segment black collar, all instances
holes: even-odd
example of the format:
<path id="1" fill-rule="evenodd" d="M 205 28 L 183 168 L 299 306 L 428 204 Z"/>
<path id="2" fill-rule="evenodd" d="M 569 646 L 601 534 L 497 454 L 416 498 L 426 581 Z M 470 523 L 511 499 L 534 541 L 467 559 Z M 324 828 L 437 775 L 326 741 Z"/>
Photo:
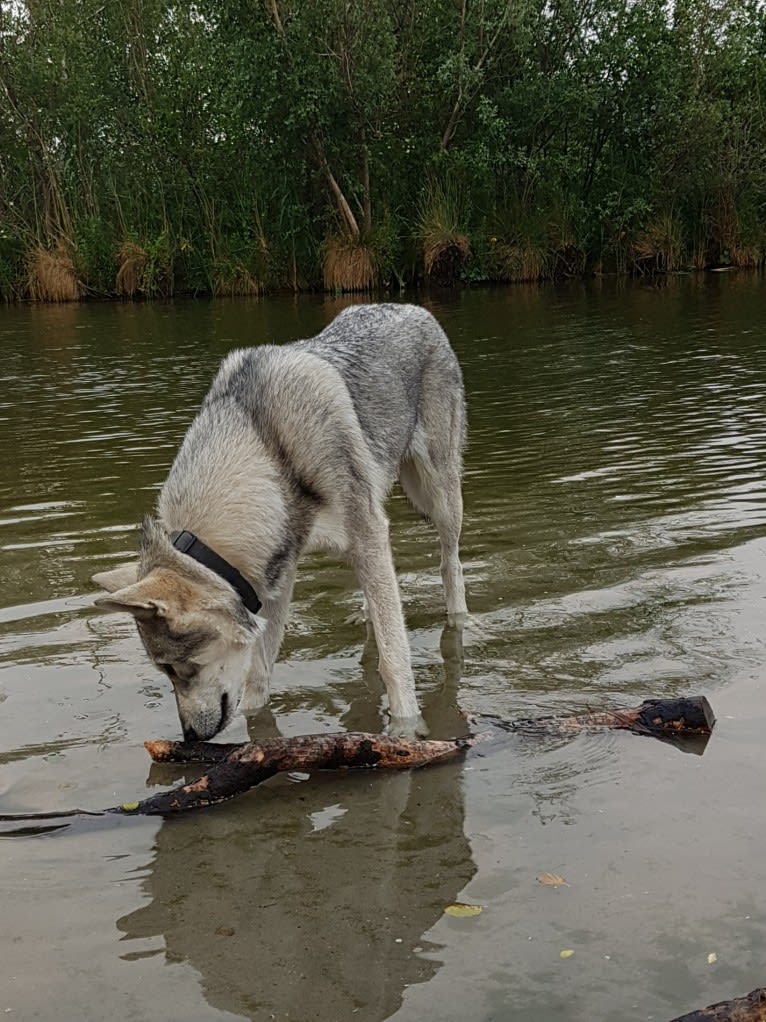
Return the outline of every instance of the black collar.
<path id="1" fill-rule="evenodd" d="M 240 597 L 246 608 L 254 614 L 258 612 L 262 604 L 253 588 L 237 569 L 204 543 L 191 532 L 183 530 L 170 533 L 170 539 L 174 548 L 191 557 L 218 575 L 231 585 Z"/>

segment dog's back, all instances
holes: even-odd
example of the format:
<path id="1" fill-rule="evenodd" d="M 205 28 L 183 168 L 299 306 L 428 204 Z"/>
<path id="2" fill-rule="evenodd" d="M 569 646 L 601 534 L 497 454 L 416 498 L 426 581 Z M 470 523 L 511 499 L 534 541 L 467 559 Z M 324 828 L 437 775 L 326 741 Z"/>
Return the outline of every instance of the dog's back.
<path id="1" fill-rule="evenodd" d="M 267 345 L 232 352 L 224 361 L 178 454 L 163 491 L 162 507 L 184 503 L 183 492 L 219 494 L 231 490 L 229 467 L 232 451 L 258 445 L 283 478 L 294 485 L 299 504 L 328 504 L 346 484 L 369 487 L 379 501 L 391 487 L 433 403 L 443 403 L 449 434 L 461 450 L 466 429 L 461 371 L 444 332 L 431 314 L 418 306 L 386 304 L 348 307 L 318 336 L 279 347 Z M 439 442 L 431 443 L 438 460 Z"/>
<path id="2" fill-rule="evenodd" d="M 425 390 L 435 390 L 447 404 L 454 404 L 462 439 L 465 431 L 463 388 L 461 371 L 445 333 L 431 314 L 421 307 L 410 305 L 382 304 L 349 307 L 315 338 L 299 344 L 335 367 L 345 382 L 366 439 L 376 457 L 393 477 L 412 439 Z"/>

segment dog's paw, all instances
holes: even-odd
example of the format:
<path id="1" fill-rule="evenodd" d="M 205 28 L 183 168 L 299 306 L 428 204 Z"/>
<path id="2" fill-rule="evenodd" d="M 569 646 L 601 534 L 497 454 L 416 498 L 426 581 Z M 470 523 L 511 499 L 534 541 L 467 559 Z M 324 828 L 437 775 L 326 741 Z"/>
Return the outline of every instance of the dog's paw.
<path id="1" fill-rule="evenodd" d="M 360 626 L 370 624 L 370 620 L 365 608 L 359 608 L 344 618 L 343 623 L 350 626 Z"/>
<path id="2" fill-rule="evenodd" d="M 429 733 L 428 727 L 421 714 L 413 717 L 397 717 L 389 716 L 387 724 L 385 728 L 385 733 L 391 737 L 411 739 L 426 738 Z"/>

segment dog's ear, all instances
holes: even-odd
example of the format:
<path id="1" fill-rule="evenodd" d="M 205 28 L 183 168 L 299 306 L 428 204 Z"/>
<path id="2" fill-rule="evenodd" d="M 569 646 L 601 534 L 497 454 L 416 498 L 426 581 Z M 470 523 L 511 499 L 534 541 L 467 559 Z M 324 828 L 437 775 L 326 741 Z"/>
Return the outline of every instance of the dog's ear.
<path id="1" fill-rule="evenodd" d="M 135 584 L 137 580 L 138 568 L 138 562 L 132 562 L 107 571 L 97 573 L 92 576 L 91 580 L 109 593 L 113 593 L 122 588 Z"/>
<path id="2" fill-rule="evenodd" d="M 137 618 L 144 620 L 157 617 L 168 617 L 171 606 L 177 611 L 178 600 L 175 591 L 174 580 L 166 577 L 171 574 L 167 571 L 154 571 L 138 581 L 96 598 L 95 604 L 103 609 L 114 612 L 125 612 L 133 614 Z"/>
<path id="3" fill-rule="evenodd" d="M 96 597 L 95 604 L 100 608 L 114 612 L 126 612 L 141 620 L 147 621 L 156 618 L 167 618 L 180 628 L 190 622 L 202 611 L 209 608 L 204 589 L 193 581 L 168 568 L 156 568 L 138 581 L 110 593 Z"/>

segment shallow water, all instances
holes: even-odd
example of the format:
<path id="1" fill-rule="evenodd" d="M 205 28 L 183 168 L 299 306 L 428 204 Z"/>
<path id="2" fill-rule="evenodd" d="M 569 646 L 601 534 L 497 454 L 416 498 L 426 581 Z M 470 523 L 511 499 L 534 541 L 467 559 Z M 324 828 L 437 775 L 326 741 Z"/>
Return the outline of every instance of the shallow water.
<path id="1" fill-rule="evenodd" d="M 665 1019 L 764 983 L 766 820 L 762 811 L 766 568 L 766 369 L 762 280 L 733 276 L 670 279 L 663 288 L 593 284 L 471 292 L 429 301 L 464 365 L 470 414 L 463 552 L 472 617 L 461 649 L 444 633 L 435 537 L 397 495 L 391 502 L 395 547 L 422 703 L 433 737 L 458 730 L 457 706 L 513 717 L 633 704 L 654 695 L 706 694 L 719 720 L 703 756 L 621 732 L 547 739 L 518 736 L 483 756 L 410 774 L 284 776 L 225 806 L 179 819 L 86 819 L 1 834 L 0 1009 L 13 1018 L 383 1020 L 443 1019 L 553 1022 Z M 3 586 L 0 610 L 0 813 L 112 805 L 186 776 L 181 769 L 147 767 L 143 739 L 180 733 L 170 688 L 144 658 L 131 620 L 94 611 L 89 576 L 136 550 L 135 523 L 150 508 L 174 451 L 222 355 L 234 346 L 311 335 L 333 318 L 343 301 L 281 300 L 0 309 L 0 540 Z M 358 607 L 352 574 L 326 558 L 305 561 L 268 712 L 251 726 L 259 734 L 379 728 L 382 691 L 362 629 L 344 621 Z M 456 900 L 483 907 L 479 916 L 450 919 L 443 909 Z M 570 886 L 554 889 L 536 883 L 541 872 L 563 874 Z M 241 721 L 226 736 L 244 737 Z"/>

